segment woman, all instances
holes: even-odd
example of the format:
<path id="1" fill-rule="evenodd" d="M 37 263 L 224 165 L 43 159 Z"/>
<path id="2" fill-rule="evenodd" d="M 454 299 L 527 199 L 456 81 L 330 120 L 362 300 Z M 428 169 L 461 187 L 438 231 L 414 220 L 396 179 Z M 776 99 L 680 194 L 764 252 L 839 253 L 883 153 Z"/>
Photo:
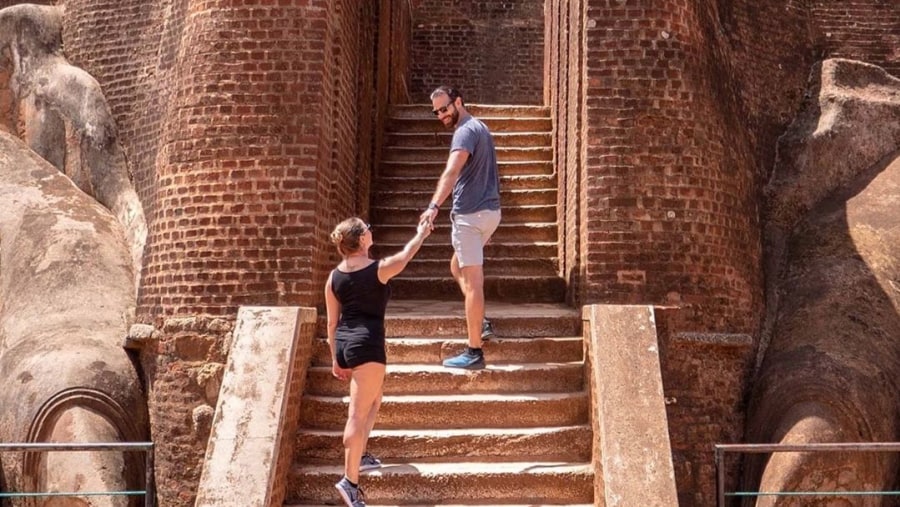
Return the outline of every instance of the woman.
<path id="1" fill-rule="evenodd" d="M 384 318 L 387 303 L 391 293 L 388 281 L 403 270 L 419 249 L 432 230 L 430 223 L 424 220 L 418 224 L 416 234 L 400 252 L 380 260 L 369 259 L 369 249 L 374 243 L 369 225 L 358 218 L 350 218 L 340 223 L 330 235 L 343 259 L 329 276 L 325 286 L 328 342 L 331 350 L 333 375 L 340 380 L 350 380 L 350 400 L 348 417 L 343 436 L 345 451 L 344 476 L 335 486 L 348 507 L 365 507 L 359 483 L 359 470 L 380 467 L 380 461 L 365 452 L 368 437 L 373 427 L 381 401 L 386 364 Z"/>

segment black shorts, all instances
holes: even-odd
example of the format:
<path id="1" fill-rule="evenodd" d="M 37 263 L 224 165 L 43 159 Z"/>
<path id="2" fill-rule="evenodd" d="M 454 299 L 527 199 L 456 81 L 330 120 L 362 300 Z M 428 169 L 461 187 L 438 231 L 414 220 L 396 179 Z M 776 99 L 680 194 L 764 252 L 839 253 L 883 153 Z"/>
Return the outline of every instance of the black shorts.
<path id="1" fill-rule="evenodd" d="M 386 355 L 384 343 L 378 343 L 347 341 L 337 340 L 335 348 L 337 364 L 342 368 L 353 368 L 369 362 L 374 362 L 382 364 L 386 364 Z"/>

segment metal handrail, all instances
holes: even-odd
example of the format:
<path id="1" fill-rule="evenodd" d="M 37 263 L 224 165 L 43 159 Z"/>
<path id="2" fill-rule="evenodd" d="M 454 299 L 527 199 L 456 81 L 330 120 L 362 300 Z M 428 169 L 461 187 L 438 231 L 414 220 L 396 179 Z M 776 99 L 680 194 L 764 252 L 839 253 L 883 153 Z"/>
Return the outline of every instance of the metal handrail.
<path id="1" fill-rule="evenodd" d="M 145 478 L 144 490 L 100 492 L 28 492 L 12 493 L 0 492 L 0 498 L 46 497 L 111 496 L 144 496 L 144 507 L 154 507 L 154 503 L 152 487 L 153 483 L 154 446 L 153 442 L 111 442 L 109 443 L 22 443 L 8 444 L 0 443 L 0 452 L 17 452 L 21 451 L 34 452 L 68 451 L 72 452 L 93 451 L 145 451 Z"/>
<path id="2" fill-rule="evenodd" d="M 725 507 L 725 496 L 851 496 L 874 495 L 891 496 L 900 495 L 900 491 L 840 491 L 818 492 L 733 492 L 726 494 L 725 489 L 725 452 L 756 454 L 782 452 L 894 452 L 900 451 L 900 442 L 870 442 L 866 443 L 824 443 L 802 444 L 715 444 L 716 489 L 717 493 L 717 507 Z"/>

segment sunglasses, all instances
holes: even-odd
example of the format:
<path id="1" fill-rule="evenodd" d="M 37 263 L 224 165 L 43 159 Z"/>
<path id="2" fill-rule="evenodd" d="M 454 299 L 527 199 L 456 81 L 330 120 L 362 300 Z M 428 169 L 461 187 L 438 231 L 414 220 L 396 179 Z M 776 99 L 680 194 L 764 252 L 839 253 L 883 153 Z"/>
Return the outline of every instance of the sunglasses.
<path id="1" fill-rule="evenodd" d="M 453 100 L 446 105 L 440 108 L 433 110 L 432 109 L 432 114 L 435 116 L 446 113 L 449 107 L 453 105 Z"/>

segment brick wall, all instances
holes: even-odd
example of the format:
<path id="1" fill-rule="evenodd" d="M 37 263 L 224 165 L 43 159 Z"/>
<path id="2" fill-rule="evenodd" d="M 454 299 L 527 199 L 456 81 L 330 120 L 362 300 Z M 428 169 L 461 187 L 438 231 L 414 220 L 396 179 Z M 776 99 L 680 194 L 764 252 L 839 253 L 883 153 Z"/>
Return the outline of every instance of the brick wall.
<path id="1" fill-rule="evenodd" d="M 361 70 L 373 43 L 372 7 L 347 0 L 340 2 L 318 1 L 264 2 L 194 0 L 165 5 L 137 0 L 126 2 L 75 0 L 68 3 L 65 39 L 71 60 L 97 77 L 111 103 L 150 222 L 150 235 L 139 302 L 139 319 L 164 331 L 156 350 L 144 350 L 141 363 L 152 390 L 148 394 L 154 440 L 158 443 L 156 477 L 161 505 L 191 505 L 209 428 L 204 409 L 210 404 L 196 378 L 202 365 L 225 360 L 230 324 L 239 305 L 319 305 L 325 273 L 334 265 L 335 253 L 326 236 L 339 219 L 355 214 L 371 162 L 371 142 L 360 134 L 358 124 L 372 121 L 372 78 Z"/>
<path id="2" fill-rule="evenodd" d="M 816 47 L 821 49 L 823 56 L 855 59 L 880 66 L 893 75 L 900 76 L 900 9 L 894 0 L 807 0 L 813 25 L 812 33 Z"/>
<path id="3" fill-rule="evenodd" d="M 661 305 L 673 309 L 657 322 L 666 356 L 662 366 L 667 398 L 678 401 L 667 407 L 680 500 L 686 505 L 710 505 L 714 497 L 711 444 L 741 438 L 743 431 L 743 397 L 753 346 L 735 348 L 674 339 L 686 331 L 704 333 L 744 333 L 754 337 L 760 325 L 762 303 L 760 230 L 756 210 L 759 189 L 752 141 L 743 122 L 741 95 L 715 5 L 673 0 L 654 4 L 635 2 L 587 2 L 584 14 L 585 59 L 583 113 L 568 120 L 578 122 L 583 145 L 576 192 L 581 207 L 578 220 L 567 219 L 567 234 L 578 234 L 583 287 L 574 296 L 583 303 L 602 302 Z M 567 164 L 567 173 L 579 169 Z"/>
<path id="4" fill-rule="evenodd" d="M 443 83 L 462 89 L 466 101 L 499 104 L 543 104 L 544 0 L 485 0 L 471 1 L 449 0 L 421 0 L 413 4 L 412 22 L 411 79 L 411 97 L 414 102 L 427 102 L 430 91 Z"/>
<path id="5" fill-rule="evenodd" d="M 760 298 L 759 275 L 760 243 L 755 211 L 757 189 L 752 186 L 753 165 L 735 118 L 734 93 L 726 79 L 727 69 L 717 59 L 714 40 L 704 31 L 700 14 L 684 2 L 673 0 L 651 8 L 610 6 L 605 2 L 589 2 L 585 13 L 587 57 L 583 140 L 587 145 L 582 182 L 585 212 L 582 257 L 585 272 L 583 301 L 679 305 L 686 325 L 702 330 L 754 331 Z"/>

